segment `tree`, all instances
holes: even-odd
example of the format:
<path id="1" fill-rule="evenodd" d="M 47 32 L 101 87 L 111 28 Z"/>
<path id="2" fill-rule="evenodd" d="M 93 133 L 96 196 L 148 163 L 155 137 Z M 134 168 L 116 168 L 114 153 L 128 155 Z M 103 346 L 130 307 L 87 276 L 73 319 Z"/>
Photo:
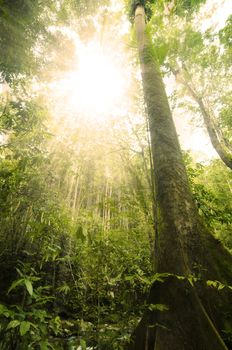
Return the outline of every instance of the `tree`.
<path id="1" fill-rule="evenodd" d="M 230 22 L 218 33 L 214 33 L 211 29 L 207 29 L 203 34 L 196 26 L 196 17 L 179 18 L 173 13 L 162 17 L 160 10 L 157 10 L 151 20 L 151 28 L 153 40 L 159 54 L 163 67 L 174 75 L 176 79 L 177 85 L 175 89 L 175 97 L 177 97 L 177 105 L 194 113 L 194 119 L 202 120 L 201 124 L 205 127 L 211 141 L 212 145 L 225 165 L 232 169 L 232 155 L 231 136 L 228 130 L 231 105 L 230 99 L 231 93 L 231 87 L 229 83 L 231 75 L 231 68 L 229 63 L 231 59 L 231 53 L 229 48 L 230 26 Z M 227 89 L 223 89 L 226 83 Z"/>
<path id="2" fill-rule="evenodd" d="M 149 349 L 165 350 L 172 349 L 228 349 L 218 333 L 224 328 L 222 310 L 217 309 L 219 298 L 218 291 L 209 290 L 206 285 L 206 280 L 220 280 L 226 284 L 231 276 L 231 270 L 229 266 L 232 260 L 229 254 L 205 228 L 197 212 L 189 186 L 188 180 L 176 132 L 158 65 L 152 53 L 152 46 L 145 22 L 145 11 L 143 3 L 139 1 L 135 5 L 134 21 L 139 53 L 144 95 L 149 121 L 153 162 L 154 163 L 156 195 L 162 221 L 160 225 L 156 245 L 156 272 L 162 276 L 152 286 L 148 302 L 150 305 L 134 333 L 134 339 L 129 348 L 134 350 Z M 195 285 L 191 285 L 188 280 L 189 276 L 196 275 L 197 269 L 201 280 Z M 228 302 L 228 296 L 226 292 L 221 298 L 224 303 Z"/>
<path id="3" fill-rule="evenodd" d="M 230 108 L 228 102 L 231 91 L 228 85 L 228 91 L 224 91 L 223 86 L 231 74 L 231 70 L 227 63 L 228 57 L 228 53 L 219 46 L 216 41 L 218 36 L 214 39 L 212 34 L 208 31 L 202 36 L 200 32 L 194 31 L 188 23 L 186 29 L 181 33 L 182 40 L 177 39 L 178 43 L 176 48 L 176 52 L 170 52 L 168 63 L 172 72 L 176 78 L 177 82 L 181 84 L 185 91 L 185 96 L 187 93 L 199 110 L 211 141 L 214 148 L 225 165 L 232 169 L 232 149 L 230 139 L 227 135 L 226 129 L 222 122 L 221 113 Z"/>
<path id="4" fill-rule="evenodd" d="M 231 146 L 227 140 L 224 137 L 220 129 L 206 105 L 203 98 L 197 93 L 195 87 L 191 85 L 186 77 L 190 77 L 187 67 L 183 64 L 181 69 L 177 71 L 173 69 L 172 70 L 178 81 L 184 86 L 188 93 L 193 99 L 198 106 L 201 113 L 203 117 L 204 123 L 207 130 L 212 144 L 214 148 L 225 165 L 232 169 L 232 155 Z"/>
<path id="5" fill-rule="evenodd" d="M 2 53 L 0 60 L 0 79 L 9 82 L 13 82 L 18 75 L 27 77 L 35 75 L 45 77 L 44 70 L 47 75 L 52 61 L 57 60 L 58 53 L 60 54 L 59 61 L 59 68 L 63 65 L 64 69 L 67 61 L 61 54 L 69 48 L 71 40 L 59 28 L 65 25 L 69 26 L 73 17 L 81 17 L 85 12 L 85 15 L 92 13 L 97 6 L 106 4 L 109 0 L 99 1 L 80 0 L 76 1 L 64 1 L 12 0 L 3 0 L 0 4 L 0 49 Z M 50 51 L 50 58 L 45 54 Z"/>

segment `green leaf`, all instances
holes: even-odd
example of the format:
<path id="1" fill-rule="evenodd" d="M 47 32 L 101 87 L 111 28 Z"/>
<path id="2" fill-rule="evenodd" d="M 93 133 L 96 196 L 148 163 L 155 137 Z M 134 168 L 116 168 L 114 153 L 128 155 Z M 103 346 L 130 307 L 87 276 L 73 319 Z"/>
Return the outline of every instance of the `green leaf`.
<path id="1" fill-rule="evenodd" d="M 14 312 L 11 310 L 10 310 L 5 306 L 1 304 L 0 305 L 0 315 L 3 315 L 7 318 L 11 317 L 11 319 L 14 315 Z"/>
<path id="2" fill-rule="evenodd" d="M 109 291 L 108 294 L 111 298 L 114 298 L 115 296 L 113 291 Z"/>
<path id="3" fill-rule="evenodd" d="M 43 335 L 46 335 L 47 333 L 47 329 L 45 324 L 39 324 L 38 327 L 40 331 Z"/>
<path id="4" fill-rule="evenodd" d="M 82 350 L 86 350 L 87 346 L 86 348 L 86 344 L 85 340 L 81 339 L 80 341 L 80 345 Z"/>
<path id="5" fill-rule="evenodd" d="M 185 276 L 175 275 L 175 277 L 179 280 L 184 280 L 185 278 Z"/>
<path id="6" fill-rule="evenodd" d="M 0 304 L 0 315 L 3 314 L 4 314 L 4 313 L 7 309 L 4 305 Z"/>
<path id="7" fill-rule="evenodd" d="M 225 285 L 220 282 L 216 280 L 215 281 L 209 280 L 206 281 L 206 282 L 208 286 L 216 288 L 219 290 L 221 290 L 225 288 L 227 286 Z"/>
<path id="8" fill-rule="evenodd" d="M 13 320 L 11 321 L 10 321 L 6 329 L 6 330 L 10 329 L 15 328 L 20 325 L 20 321 L 18 320 Z"/>
<path id="9" fill-rule="evenodd" d="M 22 321 L 20 325 L 20 335 L 23 336 L 29 331 L 31 324 L 30 322 L 26 321 Z"/>
<path id="10" fill-rule="evenodd" d="M 40 350 L 45 350 L 52 349 L 56 350 L 55 349 L 48 341 L 42 341 L 38 344 L 40 345 Z"/>
<path id="11" fill-rule="evenodd" d="M 187 278 L 192 287 L 194 286 L 194 284 L 197 280 L 193 275 L 189 275 Z"/>
<path id="12" fill-rule="evenodd" d="M 8 294 L 14 289 L 18 286 L 21 285 L 23 285 L 24 281 L 24 279 L 20 279 L 18 280 L 17 280 L 13 282 L 8 290 Z"/>
<path id="13" fill-rule="evenodd" d="M 46 341 L 42 341 L 39 343 L 40 347 L 41 350 L 45 350 L 49 349 L 48 344 L 48 342 Z"/>
<path id="14" fill-rule="evenodd" d="M 125 277 L 125 281 L 130 281 L 134 280 L 135 277 L 133 275 L 131 276 L 127 276 Z"/>
<path id="15" fill-rule="evenodd" d="M 28 292 L 32 297 L 33 294 L 33 287 L 31 282 L 27 279 L 24 280 L 24 281 L 26 288 Z"/>
<path id="16" fill-rule="evenodd" d="M 218 286 L 218 290 L 220 290 L 224 289 L 225 285 L 224 286 L 221 282 Z"/>
<path id="17" fill-rule="evenodd" d="M 148 308 L 150 311 L 159 311 L 163 312 L 164 311 L 168 311 L 169 309 L 169 307 L 164 304 L 150 304 Z"/>
<path id="18" fill-rule="evenodd" d="M 16 270 L 21 278 L 22 276 L 23 278 L 23 274 L 17 267 Z"/>
<path id="19" fill-rule="evenodd" d="M 58 288 L 57 290 L 60 292 L 65 294 L 65 295 L 69 293 L 70 291 L 70 287 L 66 284 L 64 284 L 64 285 Z"/>
<path id="20" fill-rule="evenodd" d="M 150 285 L 151 283 L 151 282 L 147 277 L 143 276 L 144 277 L 137 275 L 138 279 L 145 284 Z"/>
<path id="21" fill-rule="evenodd" d="M 152 276 L 151 283 L 152 283 L 156 281 L 162 282 L 166 281 L 164 280 L 170 276 L 172 276 L 172 274 L 168 273 L 156 273 Z"/>

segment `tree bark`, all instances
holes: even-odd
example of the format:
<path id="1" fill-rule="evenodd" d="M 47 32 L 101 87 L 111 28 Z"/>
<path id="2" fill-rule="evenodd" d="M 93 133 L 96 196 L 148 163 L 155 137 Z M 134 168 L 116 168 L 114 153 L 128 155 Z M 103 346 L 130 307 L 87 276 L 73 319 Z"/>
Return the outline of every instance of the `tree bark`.
<path id="1" fill-rule="evenodd" d="M 164 282 L 154 283 L 151 289 L 148 304 L 159 304 L 166 305 L 169 310 L 163 311 L 158 310 L 153 311 L 147 310 L 135 331 L 128 350 L 205 350 L 212 349 L 216 350 L 227 349 L 215 326 L 214 321 L 218 315 L 215 304 L 219 299 L 215 293 L 207 290 L 203 281 L 198 287 L 192 286 L 188 281 L 187 276 L 194 274 L 197 268 L 201 274 L 202 279 L 218 279 L 223 278 L 226 282 L 231 276 L 230 265 L 232 261 L 231 257 L 227 252 L 207 231 L 201 222 L 191 193 L 178 139 L 158 65 L 151 53 L 151 44 L 149 36 L 146 30 L 144 6 L 138 4 L 135 11 L 135 25 L 139 54 L 145 102 L 147 107 L 151 140 L 152 154 L 154 166 L 156 194 L 162 222 L 159 229 L 156 244 L 155 266 L 158 273 L 167 273 L 171 274 Z M 217 327 L 222 327 L 222 318 L 218 318 Z M 222 301 L 227 302 L 228 295 L 224 295 Z M 183 280 L 177 279 L 179 275 L 187 277 Z M 225 269 L 217 263 L 220 259 Z"/>

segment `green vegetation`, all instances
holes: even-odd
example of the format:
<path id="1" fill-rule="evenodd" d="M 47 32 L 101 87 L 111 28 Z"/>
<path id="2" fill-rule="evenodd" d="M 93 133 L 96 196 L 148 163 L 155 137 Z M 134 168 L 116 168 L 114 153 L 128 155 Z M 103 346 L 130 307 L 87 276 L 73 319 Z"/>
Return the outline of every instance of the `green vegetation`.
<path id="1" fill-rule="evenodd" d="M 118 19 L 126 10 L 110 13 L 115 23 L 110 25 L 106 18 L 111 8 L 108 1 L 15 1 L 0 1 L 0 89 L 0 330 L 0 350 L 53 349 L 82 349 L 117 350 L 126 349 L 144 314 L 168 314 L 170 307 L 169 303 L 151 298 L 151 291 L 157 285 L 168 290 L 179 283 L 191 297 L 188 288 L 203 285 L 200 297 L 210 303 L 219 295 L 223 310 L 218 331 L 229 349 L 232 343 L 231 316 L 226 308 L 232 285 L 228 255 L 232 250 L 232 175 L 230 167 L 217 158 L 205 164 L 194 161 L 194 156 L 189 152 L 184 152 L 184 160 L 193 197 L 200 219 L 217 240 L 208 242 L 209 256 L 216 254 L 213 264 L 223 258 L 218 267 L 220 278 L 211 278 L 203 265 L 195 263 L 188 274 L 178 268 L 178 261 L 172 272 L 157 268 L 157 252 L 161 239 L 157 237 L 165 225 L 162 208 L 162 188 L 157 190 L 156 160 L 152 154 L 154 146 L 148 132 L 147 117 L 144 110 L 141 83 L 134 78 L 130 94 L 130 106 L 118 116 L 117 112 L 102 123 L 72 111 L 58 111 L 68 103 L 63 95 L 59 104 L 47 86 L 53 82 L 52 90 L 62 74 L 70 70 L 73 75 L 76 45 L 75 35 L 87 42 L 97 33 L 104 48 L 104 30 L 112 35 L 118 28 Z M 145 2 L 150 22 L 147 31 L 153 44 L 150 50 L 152 61 L 159 62 L 163 75 L 169 76 L 173 73 L 182 77 L 172 93 L 173 107 L 190 111 L 199 122 L 202 106 L 192 93 L 190 99 L 187 82 L 206 105 L 208 118 L 213 118 L 217 141 L 230 159 L 231 135 L 231 88 L 223 91 L 222 87 L 231 72 L 231 15 L 219 33 L 196 31 L 193 10 L 200 9 L 200 1 L 181 1 L 168 12 L 164 12 L 169 1 Z M 136 76 L 135 57 L 127 52 L 128 68 Z M 218 256 L 213 243 L 225 246 L 225 258 L 218 247 Z M 171 161 L 166 166 L 171 174 L 175 174 Z M 164 330 L 166 325 L 154 324 Z M 211 292 L 204 294 L 204 287 Z M 166 202 L 167 212 L 171 205 Z M 90 25 L 90 33 L 85 32 Z M 212 111 L 218 114 L 212 117 Z"/>

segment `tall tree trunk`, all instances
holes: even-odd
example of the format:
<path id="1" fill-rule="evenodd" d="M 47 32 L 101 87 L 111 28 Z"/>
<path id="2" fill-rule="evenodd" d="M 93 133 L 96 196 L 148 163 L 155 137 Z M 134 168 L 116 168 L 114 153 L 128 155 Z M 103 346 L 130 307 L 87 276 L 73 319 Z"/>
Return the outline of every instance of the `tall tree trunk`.
<path id="1" fill-rule="evenodd" d="M 166 305 L 168 310 L 162 312 L 159 307 L 155 310 L 146 312 L 135 331 L 132 342 L 129 347 L 130 350 L 204 350 L 212 349 L 219 350 L 227 348 L 216 329 L 214 322 L 218 314 L 215 305 L 219 298 L 216 292 L 208 291 L 203 281 L 198 287 L 190 285 L 187 278 L 180 281 L 177 276 L 188 276 L 194 273 L 198 266 L 203 279 L 218 279 L 223 278 L 225 282 L 231 275 L 230 267 L 225 267 L 225 271 L 221 274 L 222 265 L 225 261 L 228 266 L 232 261 L 231 257 L 227 252 L 206 230 L 201 222 L 190 190 L 187 176 L 176 132 L 158 65 L 151 52 L 151 44 L 149 36 L 146 30 L 144 6 L 138 4 L 135 11 L 135 24 L 141 69 L 145 102 L 147 106 L 151 139 L 152 154 L 154 166 L 156 194 L 162 221 L 160 226 L 156 243 L 156 272 L 161 273 L 167 273 L 171 274 L 164 282 L 154 283 L 150 292 L 149 303 Z M 217 326 L 222 328 L 221 318 L 217 318 Z M 227 302 L 227 294 L 222 301 Z M 221 261 L 221 266 L 217 265 L 218 261 Z"/>

